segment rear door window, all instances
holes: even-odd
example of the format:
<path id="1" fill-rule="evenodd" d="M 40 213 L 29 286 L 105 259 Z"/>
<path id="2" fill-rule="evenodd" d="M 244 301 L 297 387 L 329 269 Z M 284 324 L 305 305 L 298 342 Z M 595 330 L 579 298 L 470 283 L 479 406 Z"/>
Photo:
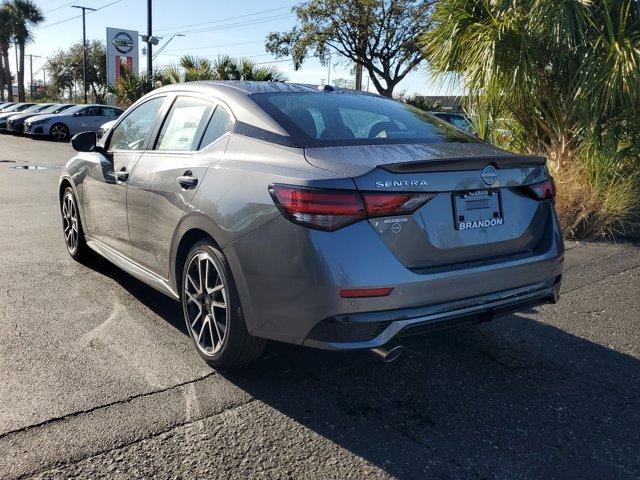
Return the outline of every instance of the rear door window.
<path id="1" fill-rule="evenodd" d="M 192 97 L 178 97 L 173 104 L 165 120 L 156 143 L 156 150 L 187 151 L 193 151 L 197 150 L 204 130 L 215 106 L 212 102 Z"/>
<path id="2" fill-rule="evenodd" d="M 204 148 L 214 142 L 225 134 L 231 131 L 233 126 L 231 118 L 224 108 L 220 106 L 218 106 L 215 111 L 208 124 L 201 142 L 199 148 L 200 149 Z"/>

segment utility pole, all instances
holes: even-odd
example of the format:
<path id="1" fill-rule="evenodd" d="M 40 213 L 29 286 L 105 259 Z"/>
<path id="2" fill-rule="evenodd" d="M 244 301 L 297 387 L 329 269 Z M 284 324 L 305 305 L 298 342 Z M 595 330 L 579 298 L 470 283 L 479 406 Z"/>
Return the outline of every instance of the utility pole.
<path id="1" fill-rule="evenodd" d="M 30 65 L 30 97 L 32 101 L 33 99 L 34 94 L 33 79 L 33 58 L 40 58 L 40 56 L 38 55 L 34 55 L 31 54 L 27 55 L 29 57 Z"/>
<path id="2" fill-rule="evenodd" d="M 152 76 L 153 72 L 153 67 L 152 44 L 152 0 L 147 0 L 147 34 L 148 38 L 147 43 L 147 74 L 149 81 L 153 82 Z"/>
<path id="3" fill-rule="evenodd" d="M 72 5 L 72 8 L 77 8 L 82 10 L 83 41 L 83 83 L 84 103 L 87 104 L 87 54 L 86 31 L 86 23 L 85 21 L 86 11 L 95 11 L 96 9 L 88 7 L 82 6 Z"/>

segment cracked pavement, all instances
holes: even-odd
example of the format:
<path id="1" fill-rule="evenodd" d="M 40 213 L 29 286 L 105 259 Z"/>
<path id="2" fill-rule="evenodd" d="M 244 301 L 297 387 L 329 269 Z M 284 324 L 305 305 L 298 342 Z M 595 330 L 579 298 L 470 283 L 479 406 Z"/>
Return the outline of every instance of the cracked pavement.
<path id="1" fill-rule="evenodd" d="M 231 373 L 211 371 L 197 356 L 184 329 L 178 305 L 104 261 L 89 269 L 70 260 L 63 245 L 56 198 L 58 170 L 72 154 L 70 145 L 2 136 L 0 145 L 0 478 L 85 478 L 198 477 L 211 478 L 639 478 L 640 469 L 640 248 L 629 244 L 569 243 L 561 302 L 513 315 L 483 325 L 406 339 L 406 355 L 386 366 L 365 352 L 331 353 L 272 343 L 258 363 Z M 53 167 L 47 170 L 15 170 L 25 162 Z"/>

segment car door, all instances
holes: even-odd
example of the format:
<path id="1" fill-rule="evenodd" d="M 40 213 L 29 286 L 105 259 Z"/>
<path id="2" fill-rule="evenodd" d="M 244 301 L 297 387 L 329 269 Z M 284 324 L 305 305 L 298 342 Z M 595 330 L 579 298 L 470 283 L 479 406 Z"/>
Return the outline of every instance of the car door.
<path id="1" fill-rule="evenodd" d="M 134 261 L 166 279 L 169 279 L 170 250 L 175 229 L 196 192 L 209 166 L 219 160 L 224 153 L 233 121 L 226 108 L 208 98 L 180 95 L 175 98 L 159 131 L 153 150 L 146 152 L 137 164 L 129 182 L 128 207 Z"/>
<path id="2" fill-rule="evenodd" d="M 127 185 L 130 174 L 149 143 L 155 126 L 166 98 L 165 96 L 157 96 L 133 108 L 114 128 L 105 142 L 106 155 L 99 155 L 100 161 L 92 165 L 84 183 L 84 205 L 88 234 L 94 239 L 130 258 L 132 254 L 127 215 Z"/>
<path id="3" fill-rule="evenodd" d="M 78 133 L 92 130 L 91 126 L 92 120 L 99 113 L 99 109 L 94 106 L 88 106 L 75 113 L 68 123 L 69 131 L 72 136 Z"/>

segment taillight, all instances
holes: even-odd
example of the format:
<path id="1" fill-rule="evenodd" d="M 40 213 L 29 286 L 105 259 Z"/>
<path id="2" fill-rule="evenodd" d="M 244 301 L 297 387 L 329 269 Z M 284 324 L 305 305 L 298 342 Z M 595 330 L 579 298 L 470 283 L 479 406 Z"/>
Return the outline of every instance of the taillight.
<path id="1" fill-rule="evenodd" d="M 312 228 L 333 231 L 366 218 L 409 214 L 415 211 L 436 195 L 431 193 L 396 193 L 360 192 L 353 190 L 320 189 L 278 184 L 268 187 L 275 203 L 286 218 L 295 223 Z"/>
<path id="2" fill-rule="evenodd" d="M 275 184 L 268 188 L 276 204 L 287 218 L 297 224 L 328 231 L 333 231 L 360 220 L 366 218 L 365 207 L 361 196 L 357 191 L 347 190 L 328 190 Z"/>
<path id="3" fill-rule="evenodd" d="M 522 187 L 524 191 L 534 198 L 540 200 L 555 199 L 556 193 L 556 189 L 554 180 L 550 177 L 549 180 L 535 184 L 529 185 L 525 187 Z"/>

